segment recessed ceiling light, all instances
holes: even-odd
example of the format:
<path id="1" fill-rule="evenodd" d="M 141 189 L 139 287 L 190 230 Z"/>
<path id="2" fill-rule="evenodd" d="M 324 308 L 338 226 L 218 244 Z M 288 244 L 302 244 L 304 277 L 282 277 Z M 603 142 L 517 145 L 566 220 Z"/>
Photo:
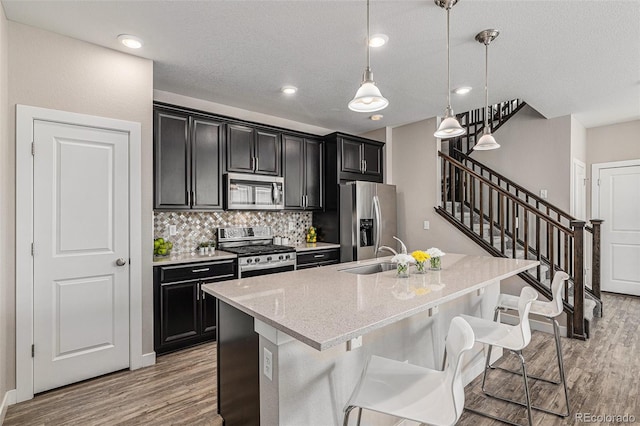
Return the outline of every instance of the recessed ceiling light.
<path id="1" fill-rule="evenodd" d="M 292 95 L 296 93 L 298 89 L 296 87 L 292 86 L 284 86 L 281 88 L 281 92 L 287 95 Z"/>
<path id="2" fill-rule="evenodd" d="M 375 34 L 370 37 L 369 42 L 369 46 L 372 47 L 380 47 L 384 45 L 388 42 L 389 38 L 387 35 L 383 34 Z"/>
<path id="3" fill-rule="evenodd" d="M 122 34 L 118 36 L 118 40 L 125 46 L 129 48 L 136 49 L 142 48 L 143 42 L 141 38 L 131 35 L 126 34 Z"/>
<path id="4" fill-rule="evenodd" d="M 466 86 L 462 86 L 464 87 L 459 87 L 453 90 L 454 93 L 458 95 L 464 95 L 469 93 L 472 89 L 472 87 Z"/>
<path id="5" fill-rule="evenodd" d="M 373 121 L 378 121 L 382 119 L 383 117 L 383 115 L 381 114 L 375 114 L 369 117 Z"/>

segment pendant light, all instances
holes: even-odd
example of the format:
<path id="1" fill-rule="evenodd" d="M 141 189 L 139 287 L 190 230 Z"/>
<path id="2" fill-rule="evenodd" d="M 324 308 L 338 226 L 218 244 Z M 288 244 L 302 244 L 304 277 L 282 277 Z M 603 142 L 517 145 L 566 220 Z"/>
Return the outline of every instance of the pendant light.
<path id="1" fill-rule="evenodd" d="M 456 118 L 451 107 L 450 67 L 450 9 L 456 4 L 458 0 L 434 0 L 437 5 L 445 9 L 447 13 L 447 81 L 448 103 L 445 113 L 444 119 L 442 121 L 434 136 L 441 139 L 446 139 L 460 136 L 466 133 L 466 131 L 460 124 Z"/>
<path id="2" fill-rule="evenodd" d="M 474 146 L 472 150 L 490 150 L 500 148 L 500 146 L 492 135 L 491 132 L 489 122 L 489 114 L 490 114 L 488 98 L 488 48 L 490 43 L 499 35 L 499 31 L 492 29 L 488 29 L 482 31 L 476 35 L 475 39 L 479 42 L 485 44 L 485 121 L 483 135 Z"/>
<path id="3" fill-rule="evenodd" d="M 373 74 L 370 67 L 370 50 L 369 5 L 369 0 L 367 0 L 367 39 L 366 43 L 367 53 L 367 66 L 364 72 L 362 82 L 360 87 L 357 91 L 354 98 L 348 104 L 349 109 L 358 112 L 373 112 L 381 110 L 387 107 L 389 103 L 387 99 L 383 97 L 380 91 L 377 87 L 373 79 Z"/>

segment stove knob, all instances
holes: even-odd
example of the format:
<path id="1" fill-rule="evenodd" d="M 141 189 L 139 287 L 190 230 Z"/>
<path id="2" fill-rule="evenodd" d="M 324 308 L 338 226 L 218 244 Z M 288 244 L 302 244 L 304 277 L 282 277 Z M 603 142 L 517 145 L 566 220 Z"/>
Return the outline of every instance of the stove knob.
<path id="1" fill-rule="evenodd" d="M 273 259 L 271 258 L 273 257 L 269 256 L 265 259 L 269 262 Z"/>
<path id="2" fill-rule="evenodd" d="M 288 253 L 285 257 L 285 259 L 289 260 L 290 259 L 290 255 Z"/>
<path id="3" fill-rule="evenodd" d="M 254 259 L 255 263 L 259 263 L 260 262 L 260 258 L 258 257 L 257 257 Z"/>
<path id="4" fill-rule="evenodd" d="M 283 255 L 279 255 L 278 259 L 281 260 L 285 259 L 284 258 Z"/>
<path id="5" fill-rule="evenodd" d="M 249 263 L 247 264 L 252 263 L 252 258 L 251 260 L 250 258 L 246 260 L 246 263 Z"/>

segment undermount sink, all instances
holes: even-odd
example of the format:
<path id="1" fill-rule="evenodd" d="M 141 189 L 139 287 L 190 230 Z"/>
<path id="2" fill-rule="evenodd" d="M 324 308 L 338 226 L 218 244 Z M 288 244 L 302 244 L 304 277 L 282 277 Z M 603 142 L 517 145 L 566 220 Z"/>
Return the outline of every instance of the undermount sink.
<path id="1" fill-rule="evenodd" d="M 382 262 L 378 263 L 370 264 L 341 270 L 342 272 L 346 272 L 354 274 L 363 275 L 368 275 L 396 269 L 396 264 L 391 262 Z"/>

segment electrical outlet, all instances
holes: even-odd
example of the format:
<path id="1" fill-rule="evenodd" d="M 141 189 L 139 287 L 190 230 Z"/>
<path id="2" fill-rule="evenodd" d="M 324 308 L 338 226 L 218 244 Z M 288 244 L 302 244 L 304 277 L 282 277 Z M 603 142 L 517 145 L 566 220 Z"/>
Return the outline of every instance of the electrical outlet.
<path id="1" fill-rule="evenodd" d="M 169 225 L 169 235 L 172 236 L 176 235 L 177 233 L 177 229 L 176 225 Z"/>
<path id="2" fill-rule="evenodd" d="M 288 230 L 291 231 L 295 231 L 295 222 L 291 221 L 288 224 Z"/>
<path id="3" fill-rule="evenodd" d="M 547 190 L 545 189 L 541 189 L 540 192 L 540 197 L 543 199 L 547 199 Z"/>
<path id="4" fill-rule="evenodd" d="M 426 219 L 423 223 L 423 229 L 426 230 L 430 229 L 430 225 L 429 221 L 426 221 Z"/>
<path id="5" fill-rule="evenodd" d="M 273 361 L 272 354 L 268 349 L 264 348 L 263 349 L 264 354 L 263 359 L 263 372 L 266 377 L 270 380 L 272 380 L 273 366 Z"/>
<path id="6" fill-rule="evenodd" d="M 358 336 L 358 337 L 352 339 L 348 341 L 347 342 L 347 350 L 350 351 L 357 348 L 361 347 L 363 343 L 362 342 L 362 336 Z"/>

